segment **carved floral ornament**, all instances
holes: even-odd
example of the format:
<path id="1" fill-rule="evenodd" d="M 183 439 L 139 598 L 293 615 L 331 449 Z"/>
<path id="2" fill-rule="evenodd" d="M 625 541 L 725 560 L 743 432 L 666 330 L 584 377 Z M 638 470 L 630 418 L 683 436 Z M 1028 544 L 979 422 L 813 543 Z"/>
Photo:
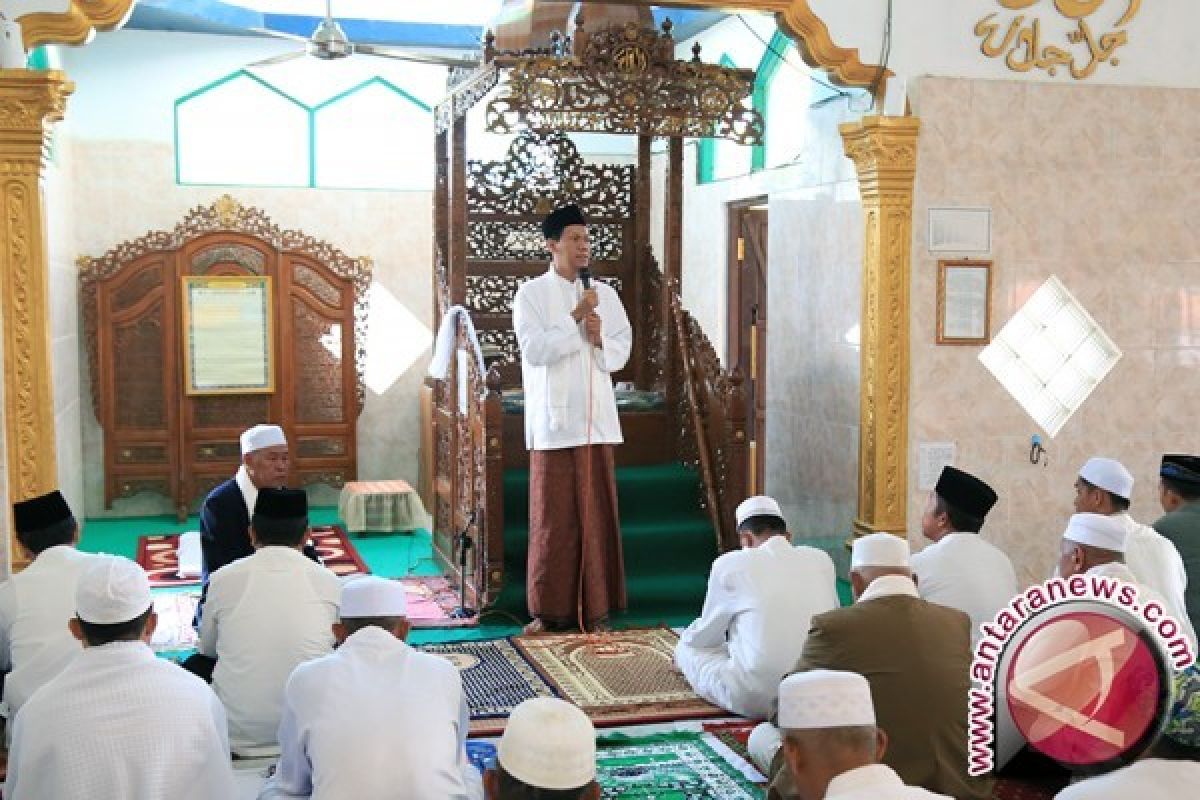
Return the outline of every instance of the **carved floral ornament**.
<path id="1" fill-rule="evenodd" d="M 1055 77 L 1061 69 L 1078 81 L 1092 76 L 1103 63 L 1115 67 L 1121 63 L 1116 51 L 1128 42 L 1127 28 L 1141 8 L 1142 0 L 995 0 L 1000 9 L 988 14 L 976 23 L 973 34 L 980 39 L 980 52 L 991 58 L 1001 58 L 1009 70 L 1020 73 L 1039 70 Z M 1058 42 L 1044 40 L 1043 19 L 1049 15 L 1051 24 L 1066 20 L 1070 28 Z"/>
<path id="2" fill-rule="evenodd" d="M 134 6 L 134 0 L 59 0 L 60 9 L 49 11 L 42 10 L 21 14 L 19 6 L 16 18 L 21 27 L 24 47 L 29 50 L 42 45 L 53 44 L 82 45 L 90 41 L 97 31 L 107 31 L 120 28 L 128 18 Z"/>

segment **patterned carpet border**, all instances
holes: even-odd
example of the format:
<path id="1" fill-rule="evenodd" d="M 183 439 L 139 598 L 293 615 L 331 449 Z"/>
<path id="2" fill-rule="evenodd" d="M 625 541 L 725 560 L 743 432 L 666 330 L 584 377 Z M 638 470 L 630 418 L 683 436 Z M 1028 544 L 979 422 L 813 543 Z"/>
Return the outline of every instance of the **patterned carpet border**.
<path id="1" fill-rule="evenodd" d="M 596 726 L 605 727 L 723 716 L 728 713 L 697 696 L 674 666 L 674 650 L 679 637 L 668 627 L 615 631 L 598 636 L 579 634 L 543 634 L 515 637 L 513 643 L 559 694 L 585 711 Z"/>
<path id="2" fill-rule="evenodd" d="M 153 587 L 165 587 L 199 585 L 201 581 L 200 576 L 180 577 L 177 551 L 180 533 L 160 535 L 139 536 L 136 560 L 145 570 Z M 340 525 L 326 526 L 313 526 L 312 538 L 323 563 L 339 576 L 358 574 L 369 574 L 369 570 L 354 545 Z"/>
<path id="3" fill-rule="evenodd" d="M 538 672 L 522 653 L 517 650 L 509 638 L 420 645 L 419 650 L 446 658 L 460 670 L 470 713 L 470 734 L 474 736 L 489 736 L 501 733 L 513 708 L 521 702 L 532 697 L 558 697 L 558 692 Z"/>
<path id="4" fill-rule="evenodd" d="M 736 767 L 709 745 L 702 733 L 672 733 L 643 737 L 632 737 L 617 735 L 599 738 L 597 752 L 597 776 L 602 788 L 601 798 L 647 798 L 686 798 L 690 800 L 760 800 L 763 796 L 763 789 L 753 783 Z"/>

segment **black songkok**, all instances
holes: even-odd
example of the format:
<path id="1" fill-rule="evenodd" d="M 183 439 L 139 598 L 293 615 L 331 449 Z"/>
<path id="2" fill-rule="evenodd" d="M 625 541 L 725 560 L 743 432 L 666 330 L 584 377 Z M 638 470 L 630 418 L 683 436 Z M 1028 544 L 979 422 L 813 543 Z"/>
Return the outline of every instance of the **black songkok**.
<path id="1" fill-rule="evenodd" d="M 555 209 L 541 222 L 541 228 L 545 238 L 558 241 L 567 226 L 574 225 L 587 225 L 587 222 L 579 206 L 572 204 Z"/>
<path id="2" fill-rule="evenodd" d="M 1180 454 L 1168 454 L 1163 456 L 1159 476 L 1183 483 L 1200 486 L 1200 457 Z"/>
<path id="3" fill-rule="evenodd" d="M 998 498 L 994 490 L 983 481 L 970 474 L 951 466 L 945 466 L 934 489 L 944 501 L 965 514 L 982 520 L 996 503 Z"/>
<path id="4" fill-rule="evenodd" d="M 44 529 L 73 517 L 72 513 L 63 496 L 57 489 L 49 493 L 13 504 L 14 526 L 19 533 Z"/>
<path id="5" fill-rule="evenodd" d="M 264 488 L 259 491 L 254 508 L 254 516 L 277 519 L 301 519 L 307 517 L 308 511 L 306 494 L 303 490 L 282 488 Z"/>

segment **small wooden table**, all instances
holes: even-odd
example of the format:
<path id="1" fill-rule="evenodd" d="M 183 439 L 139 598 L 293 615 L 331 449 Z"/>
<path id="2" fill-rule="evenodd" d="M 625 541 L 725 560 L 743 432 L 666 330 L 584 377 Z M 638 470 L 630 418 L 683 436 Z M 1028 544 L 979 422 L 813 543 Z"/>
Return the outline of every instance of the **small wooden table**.
<path id="1" fill-rule="evenodd" d="M 418 494 L 405 480 L 387 480 L 383 481 L 359 481 L 347 482 L 342 489 L 339 500 L 339 515 L 346 525 L 348 531 L 353 533 L 411 531 L 428 526 L 428 517 Z"/>

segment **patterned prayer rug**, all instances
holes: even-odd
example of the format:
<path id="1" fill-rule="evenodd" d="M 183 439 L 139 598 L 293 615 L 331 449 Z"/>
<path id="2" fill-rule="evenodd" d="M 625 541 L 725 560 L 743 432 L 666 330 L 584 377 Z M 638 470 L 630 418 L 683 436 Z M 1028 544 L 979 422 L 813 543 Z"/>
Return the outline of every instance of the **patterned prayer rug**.
<path id="1" fill-rule="evenodd" d="M 599 739 L 597 753 L 597 777 L 602 789 L 601 798 L 672 800 L 758 800 L 766 795 L 764 789 L 753 782 L 748 774 L 760 777 L 749 764 L 737 765 L 719 751 L 720 747 L 709 734 L 689 733 L 672 733 L 643 737 L 610 736 Z"/>
<path id="2" fill-rule="evenodd" d="M 545 634 L 515 637 L 514 643 L 564 698 L 579 706 L 599 727 L 723 716 L 728 713 L 697 696 L 674 664 L 674 650 L 679 637 L 668 627 L 614 631 L 599 635 L 571 634 Z"/>
<path id="3" fill-rule="evenodd" d="M 200 576 L 180 576 L 177 550 L 180 534 L 140 536 L 136 560 L 147 572 L 151 585 L 156 587 L 198 585 L 202 582 Z M 355 574 L 369 574 L 370 571 L 341 526 L 314 526 L 311 532 L 318 554 L 326 566 L 340 576 Z"/>
<path id="4" fill-rule="evenodd" d="M 750 721 L 738 720 L 707 723 L 703 724 L 703 730 L 712 735 L 739 756 L 749 762 L 748 741 L 750 735 L 758 723 Z"/>
<path id="5" fill-rule="evenodd" d="M 554 697 L 558 695 L 508 639 L 487 640 L 420 645 L 422 651 L 444 657 L 460 669 L 471 717 L 470 734 L 474 736 L 493 736 L 502 732 L 512 709 L 524 700 L 534 697 Z"/>
<path id="6" fill-rule="evenodd" d="M 414 628 L 450 628 L 474 626 L 478 625 L 479 616 L 461 619 L 450 616 L 460 606 L 460 594 L 444 576 L 411 576 L 400 579 L 405 586 L 407 599 L 407 615 Z"/>

